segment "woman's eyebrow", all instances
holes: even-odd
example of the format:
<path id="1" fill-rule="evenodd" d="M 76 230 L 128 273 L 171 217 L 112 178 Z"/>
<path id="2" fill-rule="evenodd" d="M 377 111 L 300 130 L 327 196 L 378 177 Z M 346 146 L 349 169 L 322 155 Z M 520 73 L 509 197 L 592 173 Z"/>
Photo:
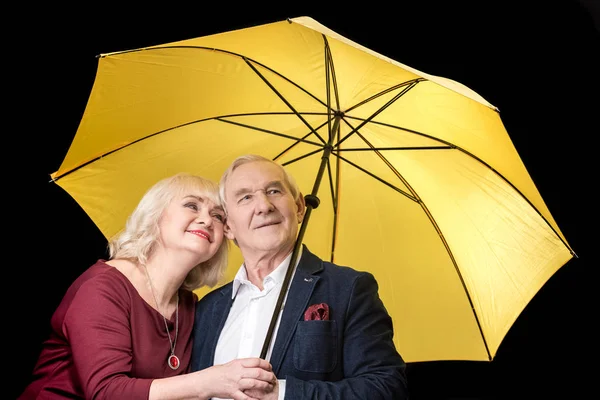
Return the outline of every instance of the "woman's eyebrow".
<path id="1" fill-rule="evenodd" d="M 204 197 L 196 195 L 188 194 L 190 195 L 186 195 L 182 198 L 185 200 L 186 199 L 193 199 L 197 200 L 201 202 L 203 202 L 205 201 Z"/>

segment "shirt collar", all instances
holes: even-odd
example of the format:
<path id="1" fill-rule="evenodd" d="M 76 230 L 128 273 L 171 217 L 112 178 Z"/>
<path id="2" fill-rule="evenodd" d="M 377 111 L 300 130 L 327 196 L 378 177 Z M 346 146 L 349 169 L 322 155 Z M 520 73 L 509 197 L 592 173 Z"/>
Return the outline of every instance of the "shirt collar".
<path id="1" fill-rule="evenodd" d="M 267 281 L 268 279 L 272 279 L 275 284 L 282 284 L 289 265 L 292 257 L 293 251 L 279 264 L 279 266 L 268 275 L 264 278 L 263 282 Z M 246 269 L 243 263 L 238 270 L 235 277 L 233 281 L 232 292 L 232 299 L 234 299 L 241 285 L 249 282 Z M 301 259 L 303 249 L 301 245 L 299 252 L 296 262 L 296 267 Z"/>

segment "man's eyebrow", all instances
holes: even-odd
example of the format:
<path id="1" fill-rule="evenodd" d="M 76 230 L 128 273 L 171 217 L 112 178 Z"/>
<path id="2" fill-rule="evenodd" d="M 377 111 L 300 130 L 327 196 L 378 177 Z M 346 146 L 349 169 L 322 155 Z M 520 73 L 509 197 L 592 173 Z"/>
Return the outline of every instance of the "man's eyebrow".
<path id="1" fill-rule="evenodd" d="M 285 186 L 281 180 L 275 180 L 268 182 L 265 186 L 264 185 L 265 189 L 271 187 L 276 187 L 280 189 L 284 189 L 286 187 Z M 250 193 L 251 189 L 246 187 L 242 187 L 234 192 L 233 194 L 236 198 L 243 194 Z"/>
<path id="2" fill-rule="evenodd" d="M 233 196 L 237 198 L 238 197 L 243 194 L 250 192 L 250 189 L 248 188 L 242 187 L 244 188 L 237 189 L 233 194 Z"/>
<path id="3" fill-rule="evenodd" d="M 284 188 L 285 186 L 282 181 L 279 180 L 275 180 L 270 182 L 266 185 L 266 187 L 270 187 L 274 186 L 280 188 Z"/>

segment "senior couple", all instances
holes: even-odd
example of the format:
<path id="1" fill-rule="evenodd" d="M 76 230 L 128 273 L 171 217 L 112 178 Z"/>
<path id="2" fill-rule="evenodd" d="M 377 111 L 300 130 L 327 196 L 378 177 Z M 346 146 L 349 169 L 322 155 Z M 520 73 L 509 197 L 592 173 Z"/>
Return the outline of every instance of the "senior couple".
<path id="1" fill-rule="evenodd" d="M 304 245 L 300 248 L 295 268 L 290 263 L 298 232 L 306 210 L 304 198 L 294 180 L 281 165 L 260 156 L 246 155 L 235 160 L 222 176 L 218 190 L 211 182 L 164 184 L 162 189 L 150 189 L 129 219 L 125 231 L 111 243 L 111 259 L 99 261 L 73 283 L 52 319 L 52 336 L 45 344 L 33 374 L 34 379 L 20 398 L 125 398 L 158 399 L 183 398 L 286 399 L 408 399 L 404 361 L 394 345 L 392 320 L 378 294 L 378 284 L 371 274 L 321 260 Z M 214 286 L 223 272 L 227 243 L 223 236 L 239 246 L 244 260 L 233 281 L 213 290 L 198 300 L 190 290 L 205 285 Z M 294 268 L 290 286 L 280 311 L 264 360 L 259 359 L 288 267 Z M 136 223 L 136 214 L 155 215 L 157 229 L 143 252 L 123 251 L 126 243 L 136 243 L 141 231 L 145 235 L 151 224 Z M 202 274 L 217 267 L 219 273 L 188 283 L 192 273 Z M 116 345 L 114 337 L 123 336 Z M 95 313 L 85 307 L 94 306 Z"/>

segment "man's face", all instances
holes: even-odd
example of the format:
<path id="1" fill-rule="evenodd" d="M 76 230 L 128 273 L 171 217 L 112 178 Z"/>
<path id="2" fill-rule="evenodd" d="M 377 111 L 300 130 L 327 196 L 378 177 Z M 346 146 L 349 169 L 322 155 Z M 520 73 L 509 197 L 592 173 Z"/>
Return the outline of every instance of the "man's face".
<path id="1" fill-rule="evenodd" d="M 227 238 L 236 240 L 245 258 L 250 256 L 271 253 L 286 254 L 293 249 L 298 229 L 298 224 L 302 219 L 305 210 L 303 197 L 299 196 L 297 204 L 285 183 L 284 174 L 278 166 L 268 162 L 256 161 L 244 164 L 236 168 L 226 181 L 225 191 L 227 218 L 225 233 Z"/>

